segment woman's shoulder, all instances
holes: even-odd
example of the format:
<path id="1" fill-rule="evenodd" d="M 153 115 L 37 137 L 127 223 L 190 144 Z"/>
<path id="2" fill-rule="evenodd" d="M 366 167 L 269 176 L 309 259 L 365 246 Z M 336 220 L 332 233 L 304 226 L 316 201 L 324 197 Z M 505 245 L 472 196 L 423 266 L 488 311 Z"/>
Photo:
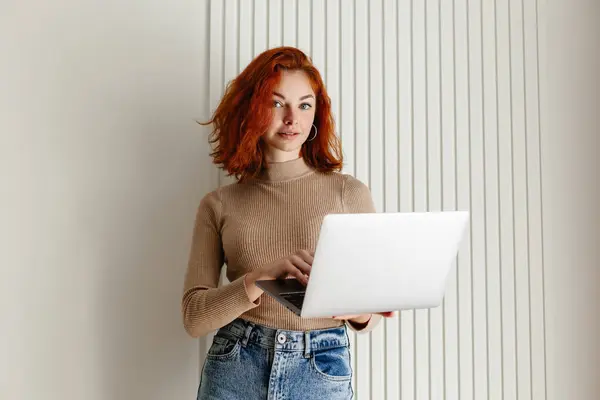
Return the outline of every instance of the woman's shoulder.
<path id="1" fill-rule="evenodd" d="M 252 185 L 250 185 L 238 182 L 233 182 L 220 186 L 205 194 L 201 200 L 201 204 L 220 210 L 225 206 L 223 205 L 238 201 L 237 200 L 246 198 L 250 191 L 252 191 Z"/>
<path id="2" fill-rule="evenodd" d="M 221 207 L 221 199 L 220 192 L 219 188 L 208 192 L 203 195 L 200 201 L 199 206 L 199 210 L 210 211 L 214 211 L 218 212 Z"/>
<path id="3" fill-rule="evenodd" d="M 360 192 L 369 191 L 368 186 L 364 182 L 352 175 L 348 173 L 340 172 L 331 173 L 332 178 L 330 179 L 335 179 L 341 185 L 344 192 L 350 191 L 351 192 L 358 191 Z"/>
<path id="4" fill-rule="evenodd" d="M 229 208 L 239 203 L 239 199 L 244 199 L 245 197 L 243 191 L 245 190 L 244 186 L 236 182 L 217 187 L 208 192 L 200 199 L 199 212 L 205 212 L 213 216 L 219 221 Z"/>
<path id="5" fill-rule="evenodd" d="M 220 186 L 206 193 L 203 197 L 201 201 L 203 203 L 214 206 L 219 204 L 223 202 L 223 197 L 231 194 L 242 189 L 242 185 L 236 182 Z"/>
<path id="6" fill-rule="evenodd" d="M 341 192 L 345 194 L 350 193 L 364 193 L 362 194 L 370 193 L 369 187 L 362 181 L 354 176 L 348 173 L 340 172 L 318 172 L 314 175 L 319 179 L 328 180 L 338 187 Z"/>
<path id="7" fill-rule="evenodd" d="M 373 212 L 375 209 L 370 189 L 368 185 L 361 180 L 350 174 L 345 173 L 341 173 L 339 177 L 343 180 L 342 187 L 342 199 L 344 210 L 347 212 Z"/>

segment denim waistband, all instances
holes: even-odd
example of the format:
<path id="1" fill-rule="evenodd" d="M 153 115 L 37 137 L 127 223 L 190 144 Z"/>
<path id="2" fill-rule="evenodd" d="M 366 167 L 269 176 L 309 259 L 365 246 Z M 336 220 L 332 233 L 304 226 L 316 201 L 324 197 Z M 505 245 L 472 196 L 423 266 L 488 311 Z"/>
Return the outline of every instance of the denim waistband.
<path id="1" fill-rule="evenodd" d="M 238 318 L 227 325 L 219 329 L 220 332 L 226 332 L 235 337 L 241 340 L 242 345 L 245 346 L 249 343 L 253 343 L 265 348 L 288 352 L 304 352 L 307 356 L 316 351 L 340 347 L 347 347 L 349 343 L 346 325 L 338 327 L 318 330 L 300 331 L 285 330 L 272 328 L 257 324 Z"/>

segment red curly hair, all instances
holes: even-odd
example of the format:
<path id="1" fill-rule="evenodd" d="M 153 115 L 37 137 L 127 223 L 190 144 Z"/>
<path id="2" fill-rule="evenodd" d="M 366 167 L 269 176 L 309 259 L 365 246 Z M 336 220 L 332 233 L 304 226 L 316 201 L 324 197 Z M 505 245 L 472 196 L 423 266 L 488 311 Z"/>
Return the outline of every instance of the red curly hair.
<path id="1" fill-rule="evenodd" d="M 279 81 L 282 70 L 300 70 L 305 72 L 311 81 L 313 91 L 316 95 L 316 106 L 314 123 L 318 131 L 315 139 L 304 143 L 300 152 L 306 163 L 321 172 L 341 171 L 342 165 L 342 153 L 341 144 L 335 133 L 335 125 L 331 110 L 331 101 L 327 93 L 319 71 L 315 68 L 308 56 L 295 47 L 278 47 L 266 51 L 257 56 L 237 77 L 228 84 L 224 95 L 210 120 L 201 125 L 213 124 L 209 142 L 216 145 L 211 155 L 214 163 L 241 181 L 259 174 L 266 165 L 263 136 L 272 121 L 272 94 Z"/>

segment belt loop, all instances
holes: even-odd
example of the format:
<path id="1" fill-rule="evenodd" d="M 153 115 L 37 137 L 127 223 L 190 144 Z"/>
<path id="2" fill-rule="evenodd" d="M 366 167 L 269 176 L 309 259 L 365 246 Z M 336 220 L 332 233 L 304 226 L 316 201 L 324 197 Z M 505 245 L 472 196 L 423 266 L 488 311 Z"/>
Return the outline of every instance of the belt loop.
<path id="1" fill-rule="evenodd" d="M 345 323 L 343 326 L 344 333 L 346 338 L 346 347 L 349 347 L 350 345 L 350 340 L 347 327 Z"/>
<path id="2" fill-rule="evenodd" d="M 304 345 L 305 349 L 304 354 L 305 358 L 310 358 L 311 354 L 311 350 L 310 333 L 309 331 L 305 331 L 304 340 Z"/>
<path id="3" fill-rule="evenodd" d="M 250 322 L 249 321 L 245 331 L 244 336 L 242 339 L 242 346 L 245 347 L 247 346 L 250 335 L 255 325 L 252 323 Z"/>

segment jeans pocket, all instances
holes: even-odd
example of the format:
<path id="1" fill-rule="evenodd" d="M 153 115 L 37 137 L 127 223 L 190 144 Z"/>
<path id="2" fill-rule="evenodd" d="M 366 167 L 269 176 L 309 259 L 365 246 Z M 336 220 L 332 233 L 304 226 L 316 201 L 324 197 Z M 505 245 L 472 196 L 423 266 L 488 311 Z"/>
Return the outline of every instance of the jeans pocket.
<path id="1" fill-rule="evenodd" d="M 219 333 L 214 336 L 212 344 L 207 354 L 207 359 L 226 360 L 235 356 L 239 351 L 241 345 L 239 339 L 232 337 L 226 336 Z"/>
<path id="2" fill-rule="evenodd" d="M 314 352 L 311 358 L 311 363 L 314 370 L 322 377 L 329 380 L 338 381 L 350 381 L 352 378 L 352 369 L 350 359 L 349 347 L 337 347 L 335 348 L 327 349 Z"/>

